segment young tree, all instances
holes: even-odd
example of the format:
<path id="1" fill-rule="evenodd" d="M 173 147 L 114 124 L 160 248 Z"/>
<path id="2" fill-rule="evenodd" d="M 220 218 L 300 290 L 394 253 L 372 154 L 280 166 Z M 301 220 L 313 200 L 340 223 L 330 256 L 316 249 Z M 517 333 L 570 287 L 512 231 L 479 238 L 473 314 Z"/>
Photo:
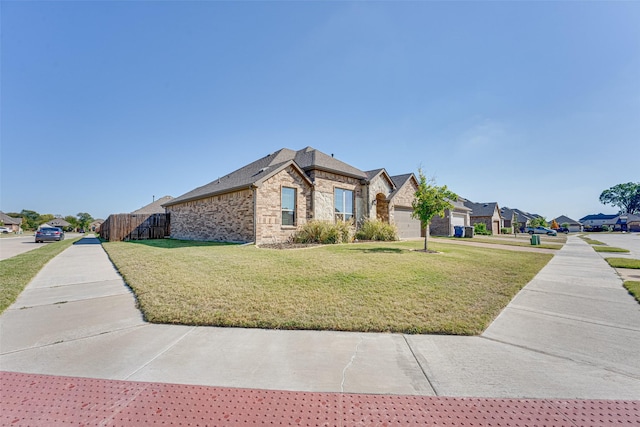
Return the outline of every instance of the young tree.
<path id="1" fill-rule="evenodd" d="M 640 214 L 640 183 L 627 182 L 629 183 L 619 184 L 614 186 L 602 192 L 599 198 L 600 202 L 604 204 L 609 204 L 620 208 L 621 213 L 636 214 Z"/>
<path id="2" fill-rule="evenodd" d="M 413 210 L 412 217 L 421 221 L 425 228 L 425 233 L 424 250 L 428 251 L 428 245 L 429 225 L 432 219 L 435 215 L 444 216 L 445 210 L 453 208 L 453 204 L 450 202 L 458 199 L 458 195 L 453 192 L 448 190 L 446 185 L 440 187 L 435 185 L 435 180 L 432 178 L 428 180 L 423 173 L 421 168 L 418 169 L 419 181 L 418 189 L 415 194 L 415 198 L 412 204 Z"/>
<path id="3" fill-rule="evenodd" d="M 550 228 L 556 230 L 560 228 L 560 227 L 556 220 L 554 219 L 553 219 L 550 225 Z"/>

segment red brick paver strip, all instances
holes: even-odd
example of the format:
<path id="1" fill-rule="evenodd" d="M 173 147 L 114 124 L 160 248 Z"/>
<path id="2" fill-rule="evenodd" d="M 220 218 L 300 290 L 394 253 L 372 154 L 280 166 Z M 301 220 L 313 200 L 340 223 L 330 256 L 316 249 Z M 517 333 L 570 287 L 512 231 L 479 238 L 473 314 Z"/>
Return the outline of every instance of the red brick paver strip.
<path id="1" fill-rule="evenodd" d="M 302 426 L 507 426 L 640 426 L 640 401 L 553 400 L 531 399 L 497 399 L 298 392 L 245 389 L 157 383 L 136 382 L 17 373 L 0 371 L 0 426 L 223 426 L 271 425 Z"/>

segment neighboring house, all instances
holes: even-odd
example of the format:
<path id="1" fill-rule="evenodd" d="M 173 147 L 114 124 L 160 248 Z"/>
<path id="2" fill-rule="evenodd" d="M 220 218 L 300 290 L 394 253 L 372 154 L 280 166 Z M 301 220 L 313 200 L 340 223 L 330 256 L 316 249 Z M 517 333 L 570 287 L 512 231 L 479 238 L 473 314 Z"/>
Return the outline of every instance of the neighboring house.
<path id="1" fill-rule="evenodd" d="M 518 230 L 524 233 L 524 229 L 530 224 L 530 221 L 537 217 L 537 215 L 526 212 L 516 208 L 510 209 L 512 208 L 505 207 L 500 209 L 501 214 L 503 221 L 504 227 L 512 227 L 513 214 L 515 213 Z"/>
<path id="2" fill-rule="evenodd" d="M 148 214 L 165 213 L 165 208 L 162 206 L 174 199 L 172 196 L 165 196 L 160 198 L 145 206 L 130 213 L 133 214 Z"/>
<path id="3" fill-rule="evenodd" d="M 640 215 L 631 214 L 627 214 L 627 231 L 632 232 L 640 232 Z"/>
<path id="4" fill-rule="evenodd" d="M 452 203 L 454 207 L 445 211 L 445 215 L 443 217 L 435 216 L 433 217 L 429 227 L 431 235 L 442 236 L 450 236 L 454 235 L 454 226 L 470 226 L 471 222 L 470 215 L 471 209 L 465 206 L 462 201 L 456 201 Z"/>
<path id="5" fill-rule="evenodd" d="M 580 219 L 579 222 L 584 226 L 584 230 L 588 231 L 592 229 L 601 229 L 605 225 L 611 227 L 613 227 L 617 221 L 618 215 L 616 214 L 604 214 L 601 213 L 597 214 L 588 215 Z"/>
<path id="6" fill-rule="evenodd" d="M 613 226 L 613 231 L 640 231 L 640 215 L 628 214 L 620 214 L 615 218 L 615 222 Z"/>
<path id="7" fill-rule="evenodd" d="M 564 215 L 562 215 L 556 218 L 555 219 L 555 220 L 559 226 L 563 226 L 563 224 L 568 224 L 567 228 L 568 228 L 569 232 L 581 232 L 583 231 L 583 227 L 581 223 L 568 217 Z M 552 220 L 548 222 L 550 225 L 553 220 Z"/>
<path id="8" fill-rule="evenodd" d="M 22 218 L 17 218 L 11 217 L 0 211 L 0 222 L 2 222 L 4 227 L 11 229 L 14 232 L 19 232 L 21 228 L 22 220 Z"/>
<path id="9" fill-rule="evenodd" d="M 89 229 L 94 232 L 98 232 L 100 231 L 100 227 L 104 222 L 106 220 L 102 219 L 97 219 L 90 223 Z"/>
<path id="10" fill-rule="evenodd" d="M 471 225 L 474 225 L 478 223 L 485 223 L 487 230 L 491 231 L 494 235 L 500 234 L 501 229 L 504 225 L 499 206 L 496 202 L 480 203 L 475 203 L 461 197 L 461 199 L 466 207 L 471 209 L 470 216 Z"/>
<path id="11" fill-rule="evenodd" d="M 47 223 L 53 227 L 57 227 L 60 228 L 64 230 L 69 227 L 71 227 L 71 224 L 62 218 L 55 218 L 52 220 Z"/>
<path id="12" fill-rule="evenodd" d="M 335 221 L 354 221 L 356 226 L 366 219 L 377 219 L 397 225 L 401 238 L 420 237 L 420 221 L 410 217 L 412 200 L 419 184 L 413 174 L 391 176 L 383 169 L 365 172 L 311 147 L 296 151 L 284 148 L 245 166 L 212 182 L 171 200 L 163 205 L 171 219 L 171 237 L 181 239 L 241 242 L 270 243 L 287 241 L 299 226 L 310 220 Z"/>

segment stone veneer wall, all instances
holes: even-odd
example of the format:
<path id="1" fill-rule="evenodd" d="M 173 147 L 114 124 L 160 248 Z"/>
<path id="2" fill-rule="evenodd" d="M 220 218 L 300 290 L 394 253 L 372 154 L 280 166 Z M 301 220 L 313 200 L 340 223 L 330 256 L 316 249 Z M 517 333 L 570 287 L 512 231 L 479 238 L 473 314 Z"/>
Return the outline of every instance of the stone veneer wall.
<path id="1" fill-rule="evenodd" d="M 187 202 L 167 207 L 167 211 L 171 216 L 171 237 L 179 239 L 207 241 L 249 242 L 254 240 L 253 205 L 253 190 L 247 189 Z"/>
<path id="2" fill-rule="evenodd" d="M 395 207 L 398 206 L 410 208 L 412 207 L 412 203 L 415 197 L 415 193 L 418 188 L 413 180 L 408 180 L 394 196 L 390 202 L 389 211 L 390 219 L 390 223 L 395 224 L 394 215 L 393 215 Z"/>
<path id="3" fill-rule="evenodd" d="M 355 196 L 354 205 L 355 215 L 357 222 L 361 221 L 366 213 L 366 203 L 363 199 L 363 193 L 362 186 L 359 179 L 319 170 L 314 170 L 310 172 L 311 179 L 315 184 L 313 203 L 313 218 L 317 220 L 335 222 L 334 189 L 339 188 L 354 191 Z"/>
<path id="4" fill-rule="evenodd" d="M 312 188 L 293 167 L 289 166 L 264 182 L 256 191 L 257 206 L 256 213 L 256 244 L 275 243 L 286 242 L 295 231 L 297 227 L 305 223 L 310 217 L 311 211 Z M 296 188 L 296 209 L 295 226 L 282 226 L 282 216 L 281 191 L 282 187 Z"/>
<path id="5" fill-rule="evenodd" d="M 378 210 L 379 208 L 385 211 L 383 215 L 382 214 L 380 220 L 387 222 L 389 221 L 389 207 L 388 202 L 385 201 L 384 206 L 380 206 L 380 201 L 378 200 L 374 206 L 378 193 L 379 194 L 383 194 L 386 200 L 392 191 L 392 187 L 390 183 L 380 175 L 379 175 L 370 182 L 368 190 L 370 205 L 368 219 L 378 219 Z"/>

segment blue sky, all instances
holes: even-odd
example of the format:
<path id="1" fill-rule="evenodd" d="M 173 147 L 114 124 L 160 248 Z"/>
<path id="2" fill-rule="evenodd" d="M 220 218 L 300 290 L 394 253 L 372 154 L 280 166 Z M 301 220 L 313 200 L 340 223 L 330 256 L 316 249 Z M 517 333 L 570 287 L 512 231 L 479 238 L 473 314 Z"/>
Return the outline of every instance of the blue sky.
<path id="1" fill-rule="evenodd" d="M 600 191 L 620 183 L 640 180 L 640 2 L 134 2 L 1 2 L 0 209 L 9 212 L 25 209 L 70 216 L 85 211 L 96 217 L 135 210 L 166 194 L 176 197 L 281 148 L 301 149 L 309 145 L 365 171 L 383 167 L 392 175 L 423 170 L 440 184 L 471 200 L 515 207 L 551 218 L 564 214 L 576 219 L 597 212 L 614 213 L 617 209 L 598 203 Z"/>

